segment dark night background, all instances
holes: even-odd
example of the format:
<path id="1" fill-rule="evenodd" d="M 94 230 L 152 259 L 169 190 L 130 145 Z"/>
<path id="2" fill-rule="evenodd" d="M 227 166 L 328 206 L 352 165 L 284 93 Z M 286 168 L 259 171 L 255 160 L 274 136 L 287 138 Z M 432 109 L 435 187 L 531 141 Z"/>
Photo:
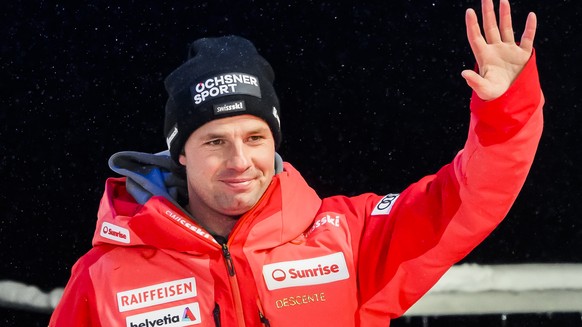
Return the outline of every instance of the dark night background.
<path id="1" fill-rule="evenodd" d="M 142 1 L 7 1 L 2 4 L 0 40 L 1 75 L 0 94 L 0 279 L 12 279 L 37 285 L 44 290 L 66 285 L 73 262 L 90 248 L 98 205 L 106 177 L 114 175 L 107 167 L 108 156 L 120 150 L 160 151 L 166 148 L 162 131 L 165 94 L 162 79 L 186 59 L 187 44 L 198 37 L 237 34 L 251 39 L 276 72 L 276 86 L 281 104 L 284 142 L 280 152 L 285 160 L 292 162 L 321 195 L 399 192 L 410 183 L 446 164 L 463 145 L 468 123 L 470 90 L 460 75 L 462 69 L 473 67 L 474 61 L 465 36 L 464 12 L 467 7 L 481 8 L 478 0 L 388 1 L 175 1 Z M 516 33 L 520 37 L 528 10 L 537 12 L 539 25 L 535 43 L 542 86 L 546 95 L 545 130 L 532 171 L 513 209 L 501 226 L 464 261 L 482 264 L 582 262 L 581 192 L 582 170 L 577 163 L 582 156 L 580 125 L 581 67 L 579 59 L 581 2 L 574 0 L 531 1 L 511 1 Z M 49 315 L 0 308 L 0 326 L 46 326 Z M 476 326 L 478 320 L 485 326 L 502 326 L 499 317 L 432 319 L 430 325 Z M 569 326 L 556 316 L 509 318 L 509 326 Z M 397 320 L 393 325 L 414 325 L 418 320 Z"/>

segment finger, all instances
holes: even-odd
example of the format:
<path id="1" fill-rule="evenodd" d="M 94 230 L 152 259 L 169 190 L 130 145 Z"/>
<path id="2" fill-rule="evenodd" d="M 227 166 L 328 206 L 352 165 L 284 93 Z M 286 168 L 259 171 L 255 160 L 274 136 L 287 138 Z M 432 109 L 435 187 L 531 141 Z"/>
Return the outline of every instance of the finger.
<path id="1" fill-rule="evenodd" d="M 482 5 L 483 27 L 487 43 L 496 43 L 501 41 L 501 40 L 494 10 L 494 6 L 492 0 L 482 0 Z"/>
<path id="2" fill-rule="evenodd" d="M 531 12 L 528 16 L 526 22 L 525 29 L 522 35 L 520 43 L 520 47 L 526 51 L 531 52 L 533 48 L 533 44 L 536 32 L 537 26 L 537 18 L 535 13 Z"/>
<path id="3" fill-rule="evenodd" d="M 499 14 L 499 18 L 500 22 L 499 24 L 501 37 L 503 42 L 507 42 L 514 43 L 515 41 L 514 36 L 514 32 L 512 27 L 512 23 L 510 5 L 508 0 L 501 0 L 500 3 Z"/>
<path id="4" fill-rule="evenodd" d="M 474 91 L 479 92 L 485 86 L 482 84 L 486 82 L 479 74 L 472 70 L 463 70 L 461 73 L 462 77 L 464 78 L 466 82 Z"/>
<path id="5" fill-rule="evenodd" d="M 472 50 L 474 54 L 478 53 L 480 48 L 486 45 L 486 42 L 482 35 L 478 21 L 477 15 L 473 9 L 467 9 L 466 13 L 465 18 L 467 37 Z"/>

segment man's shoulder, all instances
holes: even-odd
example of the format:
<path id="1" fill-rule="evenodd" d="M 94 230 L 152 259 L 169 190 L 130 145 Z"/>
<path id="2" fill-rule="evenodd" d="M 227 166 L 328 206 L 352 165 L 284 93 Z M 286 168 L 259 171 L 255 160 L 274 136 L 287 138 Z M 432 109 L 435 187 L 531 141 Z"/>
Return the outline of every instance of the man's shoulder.
<path id="1" fill-rule="evenodd" d="M 96 246 L 93 247 L 83 255 L 79 258 L 75 265 L 80 268 L 82 267 L 87 268 L 93 265 L 109 252 L 122 247 L 118 247 L 108 244 Z"/>

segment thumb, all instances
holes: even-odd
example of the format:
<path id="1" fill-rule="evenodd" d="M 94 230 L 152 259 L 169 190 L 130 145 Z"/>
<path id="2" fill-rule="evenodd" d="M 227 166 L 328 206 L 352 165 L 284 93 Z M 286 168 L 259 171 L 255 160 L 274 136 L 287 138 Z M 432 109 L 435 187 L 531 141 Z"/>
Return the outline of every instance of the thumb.
<path id="1" fill-rule="evenodd" d="M 487 81 L 479 75 L 479 74 L 472 70 L 463 70 L 461 74 L 463 78 L 464 78 L 466 82 L 472 89 L 474 91 L 482 98 L 482 91 L 487 88 L 486 87 L 485 83 L 487 83 Z"/>

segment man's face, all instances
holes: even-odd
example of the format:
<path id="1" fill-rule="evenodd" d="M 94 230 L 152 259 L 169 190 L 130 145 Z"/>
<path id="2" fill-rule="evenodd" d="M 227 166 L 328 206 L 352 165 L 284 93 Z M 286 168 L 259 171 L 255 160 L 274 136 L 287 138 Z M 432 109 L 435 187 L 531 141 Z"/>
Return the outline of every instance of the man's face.
<path id="1" fill-rule="evenodd" d="M 261 197 L 269 185 L 274 175 L 274 157 L 275 153 L 273 136 L 266 122 L 259 118 L 251 115 L 243 115 L 210 121 L 193 132 L 185 143 L 184 152 L 179 159 L 180 163 L 186 167 L 188 184 L 190 212 L 195 216 L 202 215 L 207 217 L 220 216 L 240 216 L 253 207 Z"/>

